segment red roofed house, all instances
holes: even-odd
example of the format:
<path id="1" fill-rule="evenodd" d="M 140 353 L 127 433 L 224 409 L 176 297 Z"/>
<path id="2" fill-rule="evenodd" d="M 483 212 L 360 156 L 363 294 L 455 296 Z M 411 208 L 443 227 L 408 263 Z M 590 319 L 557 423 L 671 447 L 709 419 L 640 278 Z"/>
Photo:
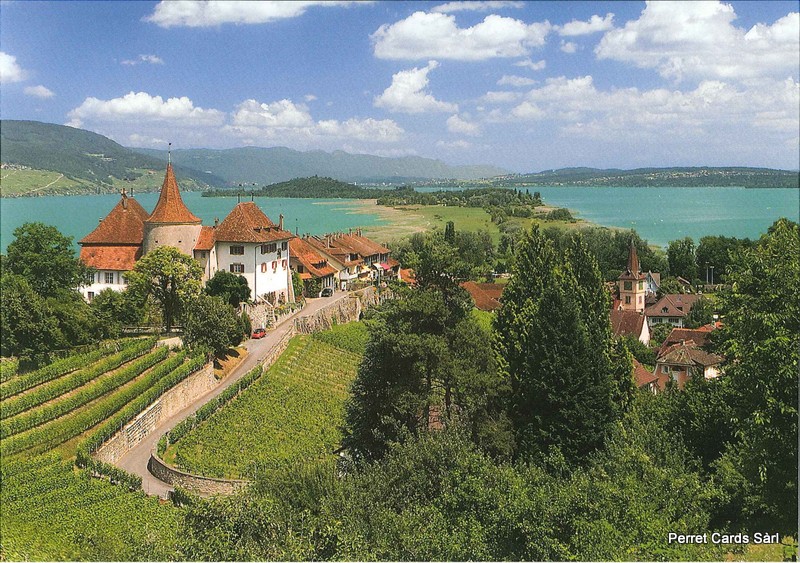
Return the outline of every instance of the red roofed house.
<path id="1" fill-rule="evenodd" d="M 300 277 L 307 289 L 314 280 L 319 280 L 319 290 L 327 288 L 336 289 L 336 279 L 339 272 L 344 266 L 332 258 L 323 256 L 313 245 L 309 243 L 307 237 L 303 238 L 296 237 L 291 239 L 289 243 L 291 254 L 290 266 Z M 307 296 L 312 297 L 316 296 L 306 291 Z"/>
<path id="2" fill-rule="evenodd" d="M 715 328 L 713 324 L 705 325 L 697 329 L 693 329 L 673 328 L 670 333 L 661 345 L 658 354 L 663 354 L 671 346 L 683 342 L 693 341 L 698 348 L 705 348 L 709 342 L 711 333 Z"/>
<path id="3" fill-rule="evenodd" d="M 660 377 L 650 371 L 642 365 L 639 361 L 634 358 L 633 361 L 634 379 L 638 388 L 647 390 L 653 393 L 663 390 L 669 378 L 667 377 Z"/>
<path id="4" fill-rule="evenodd" d="M 129 197 L 123 191 L 119 202 L 91 233 L 78 242 L 81 246 L 80 259 L 84 264 L 96 270 L 91 283 L 79 289 L 87 301 L 91 301 L 101 290 L 108 289 L 122 291 L 127 285 L 124 274 L 132 269 L 136 261 L 141 257 L 144 226 L 144 222 L 150 214 L 134 199 Z"/>
<path id="5" fill-rule="evenodd" d="M 653 305 L 646 308 L 645 313 L 651 329 L 654 324 L 665 323 L 669 323 L 676 327 L 683 328 L 685 319 L 700 296 L 693 294 L 665 294 Z"/>
<path id="6" fill-rule="evenodd" d="M 490 283 L 478 283 L 471 281 L 461 283 L 462 287 L 467 290 L 474 302 L 477 309 L 484 311 L 493 311 L 497 309 L 501 306 L 500 299 L 505 285 Z"/>
<path id="7" fill-rule="evenodd" d="M 610 317 L 613 334 L 618 337 L 621 336 L 631 336 L 646 345 L 650 342 L 650 331 L 643 313 L 635 311 L 623 310 L 611 310 Z"/>
<path id="8" fill-rule="evenodd" d="M 346 290 L 358 281 L 368 281 L 379 280 L 385 277 L 396 278 L 400 263 L 389 258 L 390 250 L 362 236 L 360 228 L 356 232 L 327 234 L 323 237 L 308 237 L 304 239 L 323 256 L 330 257 L 344 266 L 339 272 L 339 282 L 342 290 Z"/>
<path id="9" fill-rule="evenodd" d="M 717 378 L 720 374 L 720 366 L 724 359 L 723 357 L 707 352 L 696 346 L 695 342 L 690 340 L 671 345 L 658 355 L 656 366 L 656 376 L 668 376 L 682 389 L 687 381 L 693 377 L 703 376 L 707 379 Z"/>
<path id="10" fill-rule="evenodd" d="M 161 246 L 171 246 L 196 259 L 203 268 L 205 281 L 222 269 L 244 276 L 248 282 L 254 301 L 267 300 L 274 304 L 283 301 L 293 301 L 288 243 L 293 234 L 282 229 L 282 217 L 279 225 L 275 225 L 253 202 L 238 203 L 220 224 L 213 227 L 203 226 L 200 218 L 191 213 L 182 200 L 172 166 L 168 164 L 158 201 L 152 214 L 148 214 L 137 202 L 123 193 L 121 200 L 95 230 L 78 243 L 82 246 L 80 258 L 85 264 L 97 270 L 93 284 L 81 288 L 84 297 L 90 301 L 98 291 L 108 288 L 121 291 L 127 286 L 124 276 L 141 256 Z"/>

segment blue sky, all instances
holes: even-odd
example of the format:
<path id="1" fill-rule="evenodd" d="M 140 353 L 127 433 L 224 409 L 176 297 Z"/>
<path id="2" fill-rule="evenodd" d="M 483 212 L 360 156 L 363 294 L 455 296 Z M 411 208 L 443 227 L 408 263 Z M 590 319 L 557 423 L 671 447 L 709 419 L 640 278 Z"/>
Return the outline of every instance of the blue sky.
<path id="1" fill-rule="evenodd" d="M 414 155 L 441 159 L 452 164 L 494 164 L 518 173 L 570 166 L 633 168 L 641 166 L 740 165 L 797 169 L 800 165 L 800 19 L 797 2 L 240 2 L 5 2 L 0 2 L 0 112 L 4 119 L 29 119 L 76 126 L 101 133 L 127 146 L 191 148 L 195 147 L 286 146 L 300 150 L 340 150 L 389 156 Z"/>

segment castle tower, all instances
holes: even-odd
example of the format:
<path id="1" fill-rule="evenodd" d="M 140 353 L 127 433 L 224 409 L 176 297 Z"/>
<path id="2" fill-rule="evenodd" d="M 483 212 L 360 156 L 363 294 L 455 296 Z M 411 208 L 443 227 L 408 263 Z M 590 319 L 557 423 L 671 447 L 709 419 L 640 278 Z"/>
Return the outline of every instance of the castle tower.
<path id="1" fill-rule="evenodd" d="M 622 309 L 632 311 L 643 312 L 645 308 L 645 283 L 646 275 L 641 272 L 636 247 L 631 239 L 628 261 L 626 269 L 618 278 L 619 295 Z"/>
<path id="2" fill-rule="evenodd" d="M 182 253 L 192 256 L 197 241 L 201 230 L 201 219 L 192 214 L 185 205 L 182 200 L 171 163 L 167 167 L 159 198 L 154 210 L 144 223 L 143 255 L 160 246 L 170 246 L 177 247 Z"/>

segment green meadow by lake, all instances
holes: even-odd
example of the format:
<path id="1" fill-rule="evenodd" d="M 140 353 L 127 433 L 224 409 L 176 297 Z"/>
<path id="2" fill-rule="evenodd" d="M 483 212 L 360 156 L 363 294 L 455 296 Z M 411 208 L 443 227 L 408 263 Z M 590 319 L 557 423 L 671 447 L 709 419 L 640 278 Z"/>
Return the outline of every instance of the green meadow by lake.
<path id="1" fill-rule="evenodd" d="M 671 240 L 690 236 L 696 241 L 705 234 L 757 238 L 779 217 L 800 221 L 800 192 L 790 189 L 690 188 L 536 187 L 547 204 L 571 209 L 582 219 L 605 226 L 635 229 L 651 243 L 664 246 Z M 76 241 L 88 234 L 119 200 L 119 195 L 101 195 L 18 198 L 0 200 L 0 246 L 4 253 L 8 243 L 13 239 L 13 230 L 27 221 L 39 221 L 53 225 Z M 302 233 L 319 234 L 361 226 L 367 227 L 379 224 L 382 218 L 346 200 L 271 198 L 255 198 L 258 205 L 276 223 L 280 213 L 284 215 L 285 228 Z M 200 192 L 187 192 L 182 195 L 188 207 L 207 225 L 212 225 L 216 217 L 222 220 L 237 202 L 237 198 L 202 198 Z M 135 196 L 146 209 L 153 210 L 158 193 L 148 193 Z"/>

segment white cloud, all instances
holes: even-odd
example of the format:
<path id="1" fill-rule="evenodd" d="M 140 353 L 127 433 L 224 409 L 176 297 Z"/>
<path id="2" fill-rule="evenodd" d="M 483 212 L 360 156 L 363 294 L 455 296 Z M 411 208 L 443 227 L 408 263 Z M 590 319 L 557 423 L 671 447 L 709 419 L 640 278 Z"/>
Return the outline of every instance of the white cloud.
<path id="1" fill-rule="evenodd" d="M 431 9 L 431 12 L 438 13 L 448 13 L 462 11 L 488 11 L 509 8 L 522 8 L 525 2 L 519 1 L 487 0 L 483 1 L 479 0 L 470 0 L 468 1 L 455 1 L 436 6 Z"/>
<path id="2" fill-rule="evenodd" d="M 515 118 L 526 120 L 536 120 L 543 119 L 546 115 L 544 111 L 535 104 L 528 101 L 525 101 L 511 110 L 511 115 Z"/>
<path id="3" fill-rule="evenodd" d="M 130 59 L 122 60 L 121 64 L 130 66 L 137 65 L 143 63 L 163 65 L 164 63 L 163 59 L 155 55 L 149 54 L 140 54 L 137 59 Z"/>
<path id="4" fill-rule="evenodd" d="M 525 60 L 514 63 L 514 66 L 528 68 L 534 71 L 543 70 L 546 66 L 546 60 L 540 60 L 534 63 L 530 58 Z"/>
<path id="5" fill-rule="evenodd" d="M 164 28 L 177 27 L 211 27 L 226 24 L 261 24 L 283 19 L 298 17 L 304 14 L 307 9 L 312 6 L 330 7 L 362 4 L 366 2 L 344 1 L 295 1 L 291 2 L 281 1 L 195 0 L 164 0 L 157 4 L 153 13 L 143 19 Z"/>
<path id="6" fill-rule="evenodd" d="M 453 112 L 458 111 L 458 105 L 438 100 L 425 90 L 429 82 L 427 74 L 438 66 L 438 61 L 429 61 L 428 66 L 421 68 L 415 68 L 401 71 L 393 75 L 391 84 L 381 95 L 374 98 L 375 107 L 381 107 L 393 112 L 412 113 L 435 112 Z"/>
<path id="7" fill-rule="evenodd" d="M 517 87 L 529 86 L 535 84 L 536 80 L 525 77 L 513 75 L 503 75 L 496 83 L 501 86 L 505 85 Z"/>
<path id="8" fill-rule="evenodd" d="M 84 122 L 98 123 L 140 121 L 157 122 L 167 122 L 181 127 L 221 125 L 225 119 L 225 114 L 219 110 L 195 107 L 189 97 L 170 98 L 165 101 L 161 96 L 152 96 L 145 92 L 131 92 L 120 98 L 102 100 L 92 97 L 86 98 L 82 104 L 68 113 L 69 121 L 68 125 L 81 128 Z"/>
<path id="9" fill-rule="evenodd" d="M 304 96 L 304 100 L 307 102 L 309 102 L 314 101 L 318 99 L 316 95 L 310 94 L 308 94 Z"/>
<path id="10" fill-rule="evenodd" d="M 586 35 L 602 31 L 613 29 L 613 25 L 614 13 L 609 13 L 603 18 L 598 15 L 594 15 L 587 21 L 573 20 L 562 26 L 556 27 L 560 36 L 575 36 Z"/>
<path id="11" fill-rule="evenodd" d="M 560 51 L 567 53 L 575 53 L 578 47 L 576 43 L 572 42 L 568 42 L 561 40 Z"/>
<path id="12" fill-rule="evenodd" d="M 594 51 L 598 58 L 628 62 L 638 67 L 656 69 L 664 77 L 678 81 L 688 78 L 700 80 L 718 79 L 743 81 L 763 77 L 784 78 L 788 76 L 797 76 L 800 65 L 800 13 L 794 11 L 770 25 L 760 23 L 747 30 L 732 25 L 736 15 L 732 6 L 718 2 L 660 2 L 648 2 L 639 19 L 627 22 L 624 27 L 607 32 Z"/>
<path id="13" fill-rule="evenodd" d="M 505 91 L 489 91 L 480 99 L 483 101 L 494 104 L 503 103 L 508 103 L 516 101 L 523 95 L 519 92 Z"/>
<path id="14" fill-rule="evenodd" d="M 435 143 L 438 148 L 464 150 L 472 147 L 472 144 L 467 141 L 463 140 L 456 140 L 451 142 L 440 140 Z"/>
<path id="15" fill-rule="evenodd" d="M 447 119 L 446 124 L 449 132 L 474 136 L 480 134 L 480 127 L 475 123 L 462 118 L 457 114 L 453 115 Z"/>
<path id="16" fill-rule="evenodd" d="M 15 56 L 0 51 L 0 84 L 20 82 L 26 79 L 28 73 L 20 67 L 16 60 Z"/>
<path id="17" fill-rule="evenodd" d="M 225 130 L 237 137 L 247 139 L 253 142 L 268 140 L 294 141 L 310 144 L 322 137 L 384 143 L 398 141 L 405 131 L 392 120 L 361 119 L 353 118 L 344 121 L 332 120 L 315 121 L 305 105 L 295 103 L 286 99 L 270 103 L 261 103 L 251 99 L 240 103 L 233 113 L 231 123 Z"/>
<path id="18" fill-rule="evenodd" d="M 127 146 L 138 147 L 149 147 L 162 148 L 168 144 L 166 140 L 159 138 L 134 133 L 127 136 Z"/>
<path id="19" fill-rule="evenodd" d="M 382 59 L 400 59 L 415 60 L 428 58 L 475 61 L 497 58 L 527 56 L 531 48 L 543 46 L 551 27 L 548 21 L 528 24 L 516 19 L 490 14 L 480 23 L 468 28 L 458 28 L 454 16 L 440 13 L 416 12 L 407 18 L 393 24 L 383 24 L 372 36 L 375 56 Z"/>
<path id="20" fill-rule="evenodd" d="M 33 86 L 25 87 L 23 91 L 25 95 L 26 95 L 43 99 L 51 98 L 55 96 L 54 92 L 42 85 Z"/>

